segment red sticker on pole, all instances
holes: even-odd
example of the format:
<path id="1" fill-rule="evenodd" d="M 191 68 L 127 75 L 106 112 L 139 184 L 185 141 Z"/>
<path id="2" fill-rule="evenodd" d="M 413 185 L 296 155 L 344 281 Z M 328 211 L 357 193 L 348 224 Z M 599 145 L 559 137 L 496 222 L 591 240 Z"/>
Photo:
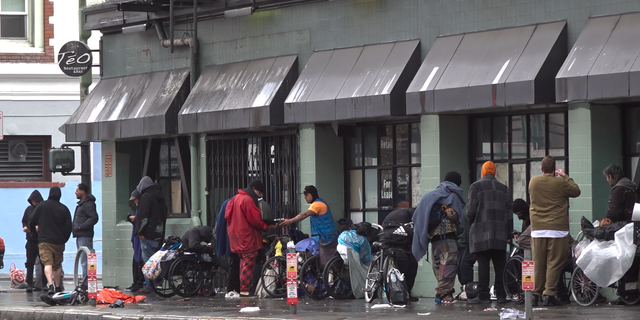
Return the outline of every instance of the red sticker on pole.
<path id="1" fill-rule="evenodd" d="M 523 261 L 522 264 L 522 289 L 525 290 L 534 290 L 534 261 Z"/>
<path id="2" fill-rule="evenodd" d="M 87 271 L 88 299 L 97 298 L 97 256 L 95 253 L 87 254 L 87 265 L 88 263 Z"/>
<path id="3" fill-rule="evenodd" d="M 298 303 L 297 286 L 298 288 L 297 279 L 297 255 L 294 253 L 287 253 L 286 257 L 287 265 L 287 304 L 292 305 L 297 305 Z"/>

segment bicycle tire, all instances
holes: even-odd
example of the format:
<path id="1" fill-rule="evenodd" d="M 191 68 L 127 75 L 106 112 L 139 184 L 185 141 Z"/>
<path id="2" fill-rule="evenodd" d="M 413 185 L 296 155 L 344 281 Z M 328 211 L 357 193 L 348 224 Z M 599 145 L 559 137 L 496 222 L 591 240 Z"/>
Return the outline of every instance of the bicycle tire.
<path id="1" fill-rule="evenodd" d="M 505 292 L 507 296 L 512 301 L 519 304 L 524 302 L 524 292 L 522 289 L 522 268 L 523 258 L 517 255 L 513 255 L 505 264 L 503 275 L 503 284 Z"/>
<path id="2" fill-rule="evenodd" d="M 336 299 L 341 300 L 353 298 L 353 294 L 348 267 L 344 262 L 341 256 L 338 255 L 330 259 L 324 269 L 323 274 L 323 281 L 328 291 L 328 295 L 329 295 Z"/>
<path id="3" fill-rule="evenodd" d="M 385 255 L 385 256 L 383 264 L 384 268 L 384 272 L 382 278 L 381 286 L 387 300 L 389 300 L 390 293 L 390 289 L 388 285 L 387 284 L 387 278 L 391 269 L 391 268 L 395 268 L 395 259 L 391 253 L 389 253 Z"/>
<path id="4" fill-rule="evenodd" d="M 168 277 L 170 286 L 175 293 L 183 297 L 190 297 L 196 295 L 203 283 L 204 277 L 202 269 L 199 262 L 195 257 L 189 256 L 184 256 L 177 259 L 171 266 Z"/>
<path id="5" fill-rule="evenodd" d="M 370 303 L 377 298 L 382 296 L 382 287 L 381 282 L 383 271 L 382 256 L 381 251 L 374 256 L 370 265 L 369 266 L 367 273 L 364 291 L 365 297 L 365 302 Z"/>
<path id="6" fill-rule="evenodd" d="M 303 290 L 307 296 L 315 300 L 323 300 L 329 295 L 323 282 L 322 273 L 325 270 L 320 270 L 319 263 L 319 256 L 312 256 L 305 261 L 298 274 L 299 281 L 299 285 Z"/>
<path id="7" fill-rule="evenodd" d="M 283 256 L 275 256 L 268 259 L 262 267 L 261 278 L 263 287 L 268 295 L 275 298 L 281 298 L 286 296 L 287 291 L 286 283 L 287 279 L 286 262 L 286 258 Z M 269 273 L 273 272 L 273 276 Z"/>

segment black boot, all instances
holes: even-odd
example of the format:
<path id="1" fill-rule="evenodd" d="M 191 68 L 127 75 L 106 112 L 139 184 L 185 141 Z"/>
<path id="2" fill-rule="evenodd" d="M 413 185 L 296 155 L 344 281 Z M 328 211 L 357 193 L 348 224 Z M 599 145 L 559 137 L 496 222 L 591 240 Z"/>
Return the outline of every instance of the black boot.
<path id="1" fill-rule="evenodd" d="M 532 295 L 532 306 L 538 306 L 539 298 L 539 296 L 537 295 Z"/>
<path id="2" fill-rule="evenodd" d="M 51 306 L 56 305 L 56 304 L 52 297 L 55 293 L 55 289 L 54 285 L 49 285 L 48 290 L 48 291 L 40 295 L 41 300 Z"/>

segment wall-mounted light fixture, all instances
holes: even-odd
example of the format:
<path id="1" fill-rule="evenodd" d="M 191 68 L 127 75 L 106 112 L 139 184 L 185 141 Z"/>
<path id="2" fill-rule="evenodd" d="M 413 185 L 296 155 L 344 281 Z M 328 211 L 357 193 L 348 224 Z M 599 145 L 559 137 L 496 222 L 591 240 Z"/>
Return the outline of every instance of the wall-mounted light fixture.
<path id="1" fill-rule="evenodd" d="M 251 7 L 247 7 L 236 9 L 228 10 L 224 11 L 224 17 L 227 18 L 231 18 L 245 16 L 251 15 L 255 10 L 255 9 L 252 5 Z"/>
<path id="2" fill-rule="evenodd" d="M 148 23 L 144 23 L 144 24 L 130 26 L 122 27 L 122 34 L 126 34 L 139 32 L 143 32 L 147 30 L 149 25 Z"/>

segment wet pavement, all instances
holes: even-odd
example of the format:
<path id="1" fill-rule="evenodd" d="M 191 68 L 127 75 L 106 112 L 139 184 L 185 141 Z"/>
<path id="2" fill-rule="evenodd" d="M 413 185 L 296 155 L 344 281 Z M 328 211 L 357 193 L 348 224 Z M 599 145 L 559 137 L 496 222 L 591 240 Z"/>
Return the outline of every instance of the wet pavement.
<path id="1" fill-rule="evenodd" d="M 488 305 L 468 305 L 464 302 L 459 302 L 449 305 L 436 305 L 433 298 L 424 298 L 403 308 L 379 308 L 388 306 L 377 300 L 371 305 L 362 300 L 330 300 L 317 301 L 301 297 L 295 316 L 291 314 L 285 299 L 259 299 L 253 298 L 227 299 L 221 294 L 214 297 L 194 297 L 183 301 L 181 297 L 161 298 L 150 294 L 145 303 L 128 304 L 123 308 L 109 308 L 106 304 L 93 307 L 88 305 L 76 306 L 48 306 L 39 300 L 40 292 L 27 293 L 23 290 L 5 289 L 0 292 L 0 319 L 77 319 L 200 319 L 373 319 L 391 318 L 416 319 L 500 319 L 499 313 L 501 308 L 513 308 L 523 311 L 525 306 L 511 303 L 499 305 L 495 303 Z M 614 306 L 606 304 L 583 307 L 573 303 L 569 306 L 557 307 L 542 307 L 534 309 L 534 319 L 640 319 L 640 306 Z M 260 311 L 243 313 L 239 311 L 246 307 L 258 307 Z M 488 308 L 496 309 L 484 311 Z"/>

